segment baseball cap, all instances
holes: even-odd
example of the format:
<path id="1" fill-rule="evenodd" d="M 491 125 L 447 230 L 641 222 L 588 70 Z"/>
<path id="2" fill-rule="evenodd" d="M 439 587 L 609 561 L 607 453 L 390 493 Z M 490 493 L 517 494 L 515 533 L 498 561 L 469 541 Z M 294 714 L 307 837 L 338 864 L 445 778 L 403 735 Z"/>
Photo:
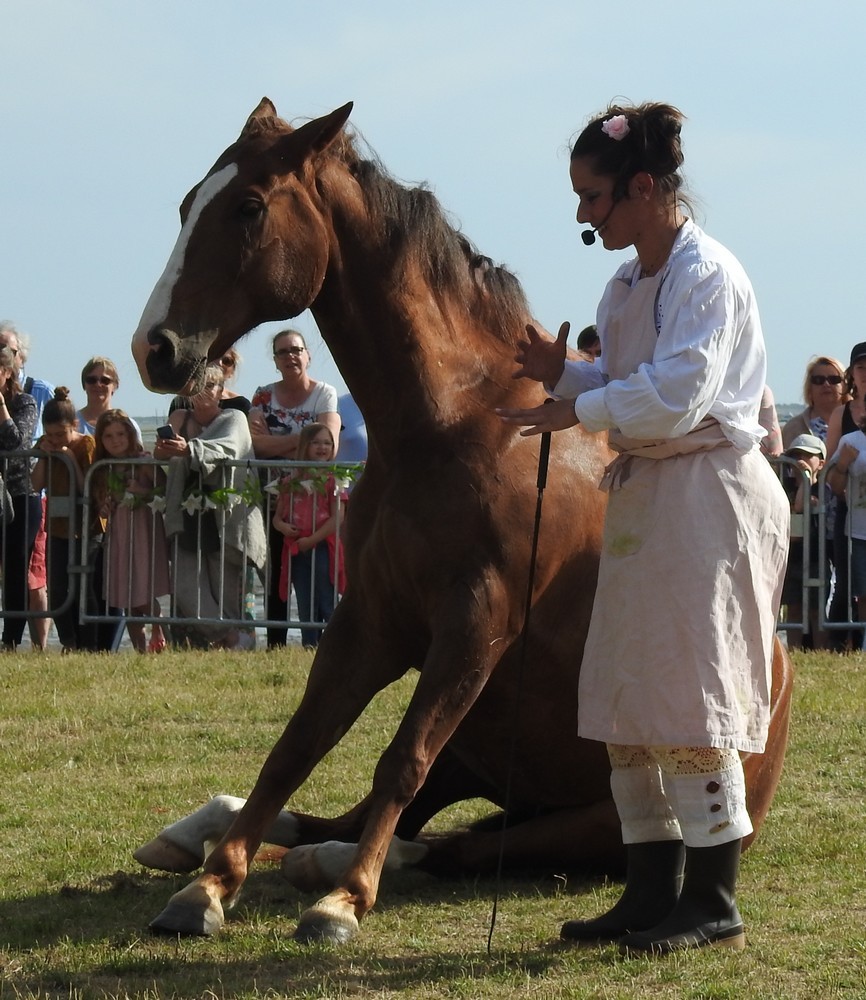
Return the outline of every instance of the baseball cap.
<path id="1" fill-rule="evenodd" d="M 786 450 L 786 454 L 793 452 L 801 452 L 809 454 L 819 455 L 822 459 L 826 459 L 826 448 L 824 443 L 821 439 L 814 435 L 808 434 L 801 434 L 794 438 Z"/>
<path id="2" fill-rule="evenodd" d="M 851 353 L 849 366 L 853 366 L 854 363 L 861 358 L 866 357 L 866 341 L 858 344 L 852 349 Z"/>

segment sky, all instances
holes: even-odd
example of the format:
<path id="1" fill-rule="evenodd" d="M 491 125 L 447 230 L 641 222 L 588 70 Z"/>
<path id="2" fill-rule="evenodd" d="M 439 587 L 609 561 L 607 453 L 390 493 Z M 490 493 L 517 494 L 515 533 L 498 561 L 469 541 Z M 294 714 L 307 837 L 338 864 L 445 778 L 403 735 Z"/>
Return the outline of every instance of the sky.
<path id="1" fill-rule="evenodd" d="M 570 319 L 574 337 L 593 317 L 606 281 L 629 254 L 582 245 L 568 175 L 568 142 L 613 99 L 667 101 L 684 111 L 685 177 L 699 210 L 696 221 L 740 258 L 757 292 L 769 357 L 769 383 L 780 405 L 800 402 L 805 365 L 817 353 L 848 360 L 852 345 L 865 339 L 861 239 L 866 213 L 863 177 L 866 5 L 845 0 L 754 0 L 591 3 L 580 0 L 440 0 L 435 3 L 262 0 L 150 0 L 146 3 L 103 0 L 8 0 L 0 6 L 3 70 L 0 88 L 0 318 L 11 319 L 30 339 L 29 374 L 72 388 L 74 401 L 83 405 L 80 368 L 95 353 L 113 358 L 122 382 L 114 403 L 138 417 L 162 417 L 169 401 L 142 388 L 128 346 L 145 303 L 175 244 L 180 200 L 238 134 L 250 112 L 266 94 L 287 121 L 312 118 L 354 100 L 352 123 L 395 177 L 431 187 L 458 228 L 485 254 L 518 274 L 538 320 L 552 331 Z M 247 395 L 276 377 L 268 346 L 272 325 L 255 330 L 238 345 L 243 359 L 234 388 Z M 311 376 L 346 388 L 308 312 L 295 322 L 311 341 Z"/>

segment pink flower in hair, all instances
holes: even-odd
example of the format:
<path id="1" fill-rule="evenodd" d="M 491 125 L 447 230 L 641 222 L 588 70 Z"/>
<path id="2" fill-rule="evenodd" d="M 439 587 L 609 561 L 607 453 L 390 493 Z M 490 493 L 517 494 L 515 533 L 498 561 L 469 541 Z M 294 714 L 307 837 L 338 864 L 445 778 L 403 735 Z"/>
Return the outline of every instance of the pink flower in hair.
<path id="1" fill-rule="evenodd" d="M 629 134 L 630 128 L 627 117 L 623 113 L 612 117 L 603 122 L 601 127 L 603 132 L 612 139 L 619 141 L 623 139 Z"/>

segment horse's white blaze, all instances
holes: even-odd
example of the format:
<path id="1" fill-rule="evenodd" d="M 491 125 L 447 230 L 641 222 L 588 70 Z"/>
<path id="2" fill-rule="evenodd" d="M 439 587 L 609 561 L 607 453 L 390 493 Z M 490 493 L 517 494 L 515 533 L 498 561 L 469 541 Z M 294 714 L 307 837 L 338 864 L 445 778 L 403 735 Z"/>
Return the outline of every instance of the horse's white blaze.
<path id="1" fill-rule="evenodd" d="M 183 270 L 186 251 L 195 227 L 203 211 L 218 193 L 225 188 L 238 173 L 237 164 L 229 164 L 203 181 L 196 194 L 192 205 L 164 271 L 153 290 L 145 307 L 132 341 L 132 352 L 144 384 L 151 388 L 145 363 L 151 347 L 147 340 L 148 331 L 165 320 L 168 314 L 173 290 Z"/>

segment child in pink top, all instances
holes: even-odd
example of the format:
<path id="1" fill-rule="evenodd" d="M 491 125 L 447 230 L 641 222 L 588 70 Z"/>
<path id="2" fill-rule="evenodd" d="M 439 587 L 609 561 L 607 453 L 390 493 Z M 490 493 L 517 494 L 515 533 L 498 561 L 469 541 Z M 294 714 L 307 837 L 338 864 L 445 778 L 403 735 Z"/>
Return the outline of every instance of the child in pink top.
<path id="1" fill-rule="evenodd" d="M 342 557 L 337 538 L 338 516 L 342 499 L 333 474 L 322 468 L 296 468 L 280 483 L 281 493 L 272 524 L 285 537 L 281 559 L 280 598 L 288 600 L 289 581 L 294 588 L 300 620 L 306 622 L 328 622 L 334 609 L 336 592 L 342 592 Z M 302 429 L 299 436 L 297 460 L 324 463 L 334 461 L 335 443 L 331 430 L 322 423 L 311 423 Z M 318 645 L 320 630 L 315 628 L 301 628 L 302 644 L 309 649 Z"/>

